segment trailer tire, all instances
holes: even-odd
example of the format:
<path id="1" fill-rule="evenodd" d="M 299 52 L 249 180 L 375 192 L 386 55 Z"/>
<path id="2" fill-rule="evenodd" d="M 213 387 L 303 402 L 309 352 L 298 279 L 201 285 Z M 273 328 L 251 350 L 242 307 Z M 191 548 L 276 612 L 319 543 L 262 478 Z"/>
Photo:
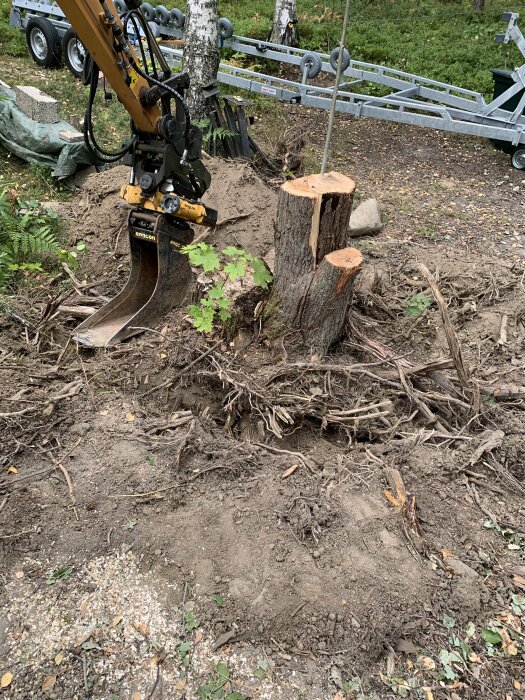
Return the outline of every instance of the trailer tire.
<path id="1" fill-rule="evenodd" d="M 315 53 L 305 53 L 300 62 L 300 67 L 302 72 L 306 71 L 306 76 L 308 79 L 312 79 L 316 77 L 321 71 L 322 67 L 322 61 L 319 55 Z"/>
<path id="2" fill-rule="evenodd" d="M 511 163 L 513 167 L 519 170 L 525 170 L 525 147 L 522 146 L 517 148 L 511 155 Z"/>
<path id="3" fill-rule="evenodd" d="M 140 8 L 145 18 L 148 22 L 152 22 L 155 21 L 155 9 L 149 3 L 145 2 L 141 4 Z"/>
<path id="4" fill-rule="evenodd" d="M 119 16 L 123 14 L 127 11 L 127 7 L 124 1 L 125 0 L 114 0 L 114 5 L 116 10 L 119 15 Z"/>
<path id="5" fill-rule="evenodd" d="M 232 22 L 228 18 L 224 17 L 218 20 L 218 32 L 221 38 L 228 39 L 232 37 L 234 32 L 234 28 Z"/>
<path id="6" fill-rule="evenodd" d="M 54 67 L 60 65 L 61 59 L 61 48 L 60 39 L 57 31 L 53 25 L 48 19 L 40 17 L 33 17 L 29 19 L 26 28 L 26 40 L 30 54 L 36 64 L 45 67 Z"/>
<path id="7" fill-rule="evenodd" d="M 175 28 L 180 29 L 184 28 L 186 18 L 185 14 L 178 8 L 175 8 L 170 11 L 170 17 L 171 23 Z"/>
<path id="8" fill-rule="evenodd" d="M 337 71 L 337 68 L 339 56 L 339 48 L 335 48 L 330 55 L 330 64 L 334 71 Z M 343 72 L 349 67 L 351 59 L 350 55 L 347 49 L 345 47 L 343 50 L 342 65 L 342 70 Z"/>
<path id="9" fill-rule="evenodd" d="M 158 24 L 162 26 L 167 26 L 170 20 L 170 13 L 165 6 L 159 5 L 155 8 L 155 19 L 154 21 Z"/>
<path id="10" fill-rule="evenodd" d="M 65 65 L 76 78 L 82 78 L 87 51 L 74 30 L 70 28 L 66 32 L 62 41 L 62 51 Z"/>

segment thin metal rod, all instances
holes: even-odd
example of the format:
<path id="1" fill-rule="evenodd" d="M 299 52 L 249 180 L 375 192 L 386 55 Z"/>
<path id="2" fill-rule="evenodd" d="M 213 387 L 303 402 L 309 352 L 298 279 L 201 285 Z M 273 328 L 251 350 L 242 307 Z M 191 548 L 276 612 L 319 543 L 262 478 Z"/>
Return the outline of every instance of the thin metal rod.
<path id="1" fill-rule="evenodd" d="M 331 139 L 335 114 L 336 108 L 337 97 L 342 71 L 343 55 L 346 41 L 346 37 L 349 15 L 350 0 L 346 0 L 344 19 L 340 43 L 335 82 L 331 103 L 329 115 L 328 125 L 321 168 L 321 174 L 325 174 L 328 160 Z"/>

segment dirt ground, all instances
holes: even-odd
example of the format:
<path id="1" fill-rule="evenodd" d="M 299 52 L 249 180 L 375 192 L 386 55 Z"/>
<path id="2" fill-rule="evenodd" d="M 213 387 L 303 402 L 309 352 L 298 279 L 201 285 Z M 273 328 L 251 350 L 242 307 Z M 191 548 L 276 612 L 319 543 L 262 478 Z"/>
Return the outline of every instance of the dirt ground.
<path id="1" fill-rule="evenodd" d="M 231 339 L 197 335 L 181 308 L 171 311 L 157 329 L 105 351 L 76 348 L 68 339 L 78 320 L 59 306 L 97 306 L 123 284 L 128 270 L 125 213 L 117 198 L 125 167 L 85 179 L 72 202 L 59 205 L 72 241 L 85 240 L 89 254 L 76 274 L 78 287 L 43 284 L 11 302 L 2 317 L 0 356 L 2 474 L 0 478 L 0 549 L 2 560 L 0 659 L 1 697 L 116 700 L 283 698 L 317 700 L 390 698 L 515 700 L 524 696 L 525 616 L 524 397 L 525 282 L 524 174 L 510 168 L 507 157 L 484 142 L 363 120 L 339 119 L 335 133 L 333 167 L 356 179 L 359 199 L 376 196 L 386 223 L 379 237 L 354 240 L 365 255 L 365 267 L 358 280 L 345 339 L 325 358 L 312 358 L 284 339 L 268 343 L 255 319 Z M 219 226 L 206 240 L 221 245 L 237 244 L 261 256 L 272 247 L 277 193 L 245 164 L 210 161 L 213 183 L 207 202 L 219 210 Z M 428 266 L 443 295 L 468 376 L 462 384 L 451 358 L 442 318 L 435 301 L 415 317 L 406 314 L 416 294 L 434 298 L 418 264 Z M 285 113 L 289 142 L 302 135 L 306 161 L 319 157 L 325 116 L 291 107 Z M 260 123 L 256 136 L 265 147 L 266 128 Z"/>

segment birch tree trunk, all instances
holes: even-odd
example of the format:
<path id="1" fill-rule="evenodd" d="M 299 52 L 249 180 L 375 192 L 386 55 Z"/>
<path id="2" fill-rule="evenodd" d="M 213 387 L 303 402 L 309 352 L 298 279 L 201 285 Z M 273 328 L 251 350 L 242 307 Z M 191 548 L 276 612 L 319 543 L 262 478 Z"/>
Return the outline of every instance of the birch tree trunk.
<path id="1" fill-rule="evenodd" d="M 208 112 L 207 98 L 202 94 L 202 88 L 215 81 L 219 65 L 219 56 L 217 22 L 217 0 L 188 0 L 187 7 L 185 42 L 183 57 L 183 69 L 189 73 L 191 84 L 185 98 L 193 119 L 200 119 L 206 117 Z"/>
<path id="2" fill-rule="evenodd" d="M 473 0 L 473 4 L 474 8 L 476 11 L 481 12 L 484 10 L 485 0 Z"/>
<path id="3" fill-rule="evenodd" d="M 272 28 L 270 36 L 270 42 L 290 46 L 296 46 L 297 40 L 297 34 L 295 26 L 296 0 L 276 0 L 275 5 L 275 9 Z"/>

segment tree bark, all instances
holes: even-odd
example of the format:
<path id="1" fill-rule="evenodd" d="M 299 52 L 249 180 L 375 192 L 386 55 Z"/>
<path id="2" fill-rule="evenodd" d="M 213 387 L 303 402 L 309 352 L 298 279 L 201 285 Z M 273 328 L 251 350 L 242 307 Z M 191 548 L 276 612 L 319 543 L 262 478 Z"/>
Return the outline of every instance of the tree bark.
<path id="1" fill-rule="evenodd" d="M 269 40 L 270 42 L 290 46 L 297 46 L 297 32 L 295 27 L 296 11 L 296 0 L 276 0 L 273 22 Z"/>
<path id="2" fill-rule="evenodd" d="M 186 96 L 186 100 L 192 119 L 201 119 L 207 116 L 209 109 L 208 101 L 201 89 L 216 80 L 219 63 L 219 57 L 217 22 L 217 0 L 188 0 L 187 7 L 185 42 L 183 57 L 183 69 L 189 73 L 191 84 Z"/>
<path id="3" fill-rule="evenodd" d="M 335 172 L 324 175 L 312 175 L 285 183 L 280 189 L 275 235 L 275 261 L 274 282 L 267 312 L 267 328 L 271 334 L 279 334 L 291 329 L 299 329 L 310 349 L 323 353 L 341 337 L 348 308 L 350 304 L 354 278 L 362 265 L 362 255 L 356 248 L 346 248 L 349 220 L 355 184 L 350 178 Z"/>
<path id="4" fill-rule="evenodd" d="M 484 9 L 485 4 L 485 0 L 473 0 L 473 5 L 475 10 L 481 13 Z"/>

